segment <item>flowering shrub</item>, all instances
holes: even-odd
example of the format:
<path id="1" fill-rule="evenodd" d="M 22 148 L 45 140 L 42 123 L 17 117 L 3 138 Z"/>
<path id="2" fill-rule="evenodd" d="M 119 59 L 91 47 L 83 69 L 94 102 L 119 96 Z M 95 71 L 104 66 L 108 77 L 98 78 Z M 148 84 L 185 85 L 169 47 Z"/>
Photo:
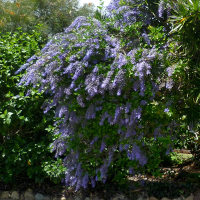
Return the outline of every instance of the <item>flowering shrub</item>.
<path id="1" fill-rule="evenodd" d="M 170 91 L 172 87 L 171 72 L 167 61 L 168 49 L 166 29 L 163 25 L 163 15 L 150 9 L 154 5 L 150 2 L 129 0 L 125 1 L 112 1 L 108 8 L 110 15 L 105 22 L 94 19 L 79 17 L 62 33 L 55 35 L 38 54 L 34 55 L 21 68 L 18 73 L 26 68 L 26 73 L 22 78 L 20 84 L 31 85 L 46 93 L 49 97 L 43 105 L 45 113 L 55 109 L 55 131 L 56 139 L 53 144 L 53 149 L 56 153 L 56 157 L 61 156 L 66 169 L 65 178 L 65 185 L 85 188 L 90 184 L 94 187 L 97 181 L 105 182 L 109 177 L 123 177 L 128 174 L 134 174 L 143 169 L 153 171 L 160 161 L 155 162 L 155 157 L 151 155 L 156 150 L 147 144 L 149 140 L 158 138 L 162 136 L 172 134 L 175 125 L 171 117 L 173 113 L 167 98 L 163 98 L 160 93 Z M 154 28 L 155 16 L 158 22 Z"/>

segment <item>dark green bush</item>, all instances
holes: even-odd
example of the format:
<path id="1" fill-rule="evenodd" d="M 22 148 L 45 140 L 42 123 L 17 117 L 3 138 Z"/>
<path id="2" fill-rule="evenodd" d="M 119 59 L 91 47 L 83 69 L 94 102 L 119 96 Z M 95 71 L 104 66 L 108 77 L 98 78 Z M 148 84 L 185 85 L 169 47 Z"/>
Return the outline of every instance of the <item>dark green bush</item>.
<path id="1" fill-rule="evenodd" d="M 50 116 L 44 116 L 41 107 L 44 101 L 44 95 L 33 89 L 31 91 L 31 95 L 27 97 L 24 87 L 18 87 L 17 85 L 21 75 L 15 75 L 15 73 L 19 67 L 25 63 L 27 59 L 37 52 L 42 46 L 45 41 L 37 30 L 33 30 L 30 34 L 24 33 L 19 29 L 17 32 L 4 34 L 0 33 L 0 88 L 1 92 L 0 101 L 0 182 L 13 182 L 19 178 L 29 178 L 37 182 L 41 182 L 52 175 L 48 173 L 47 165 L 55 166 L 61 161 L 54 160 L 53 156 L 50 152 L 49 144 L 52 142 L 53 138 L 45 129 L 51 120 Z M 52 176 L 54 179 L 57 175 Z"/>
<path id="2" fill-rule="evenodd" d="M 200 52 L 199 48 L 200 44 L 200 29 L 199 25 L 200 21 L 200 4 L 199 0 L 194 0 L 188 1 L 179 0 L 175 1 L 169 1 L 173 9 L 173 15 L 170 21 L 172 25 L 171 38 L 171 44 L 173 55 L 171 61 L 171 67 L 174 71 L 173 75 L 173 79 L 175 83 L 171 98 L 173 101 L 177 116 L 177 121 L 179 121 L 180 129 L 180 133 L 181 137 L 183 137 L 185 141 L 181 143 L 186 147 L 190 148 L 195 156 L 195 159 L 198 163 L 200 160 L 200 148 L 199 138 L 200 116 L 200 105 L 199 107 L 200 99 L 200 58 L 199 56 Z"/>

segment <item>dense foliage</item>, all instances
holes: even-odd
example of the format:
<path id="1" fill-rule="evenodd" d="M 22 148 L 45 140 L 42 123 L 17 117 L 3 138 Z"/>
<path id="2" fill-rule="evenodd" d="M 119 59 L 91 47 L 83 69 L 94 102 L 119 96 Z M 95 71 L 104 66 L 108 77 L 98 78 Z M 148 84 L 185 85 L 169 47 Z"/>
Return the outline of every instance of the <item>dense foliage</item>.
<path id="1" fill-rule="evenodd" d="M 181 127 L 181 131 L 187 134 L 183 134 L 183 139 L 188 141 L 189 147 L 193 152 L 198 164 L 200 160 L 200 143 L 199 139 L 200 117 L 200 65 L 199 54 L 200 36 L 199 38 L 200 29 L 198 25 L 200 21 L 200 2 L 197 0 L 187 1 L 180 1 L 176 2 L 176 5 L 173 1 L 169 4 L 174 7 L 174 14 L 171 18 L 171 22 L 173 23 L 172 32 L 173 36 L 170 41 L 173 46 L 173 50 L 174 54 L 171 60 L 171 68 L 174 72 L 173 77 L 174 81 L 176 84 L 172 93 L 173 97 L 171 97 L 174 105 L 178 114 L 179 119 L 179 123 Z"/>
<path id="2" fill-rule="evenodd" d="M 42 46 L 44 42 L 37 30 L 37 28 L 28 34 L 23 32 L 19 29 L 17 32 L 4 34 L 0 33 L 0 87 L 1 91 L 0 102 L 0 182 L 14 182 L 18 180 L 18 178 L 22 179 L 28 177 L 37 182 L 41 182 L 46 178 L 57 176 L 61 171 L 59 169 L 60 168 L 59 161 L 56 162 L 53 158 L 53 156 L 50 152 L 49 145 L 52 141 L 52 137 L 45 129 L 52 119 L 47 116 L 43 116 L 41 108 L 44 101 L 44 96 L 36 91 L 32 90 L 31 95 L 27 96 L 24 87 L 17 87 L 20 77 L 19 75 L 15 75 L 15 71 L 23 64 L 24 64 L 29 57 L 37 52 Z M 54 165 L 58 166 L 57 175 L 51 175 L 55 172 L 53 170 Z M 48 166 L 52 170 L 52 174 L 49 174 Z"/>

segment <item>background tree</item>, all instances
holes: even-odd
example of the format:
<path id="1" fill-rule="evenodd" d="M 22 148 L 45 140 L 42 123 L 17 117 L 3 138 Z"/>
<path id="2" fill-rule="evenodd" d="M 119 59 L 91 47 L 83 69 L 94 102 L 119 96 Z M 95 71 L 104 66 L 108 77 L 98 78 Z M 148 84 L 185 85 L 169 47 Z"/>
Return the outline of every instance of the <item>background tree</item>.
<path id="1" fill-rule="evenodd" d="M 82 15 L 89 16 L 93 14 L 94 8 L 93 4 L 84 5 L 80 8 L 78 0 L 55 0 L 57 1 L 51 0 L 25 0 L 9 1 L 5 1 L 1 0 L 0 3 L 1 6 L 0 11 L 0 31 L 3 32 L 11 31 L 15 31 L 17 27 L 22 27 L 23 31 L 28 31 L 32 29 L 35 25 L 39 24 L 43 24 L 42 31 L 46 34 L 52 34 L 63 31 L 63 29 L 70 25 L 70 24 L 77 16 Z"/>

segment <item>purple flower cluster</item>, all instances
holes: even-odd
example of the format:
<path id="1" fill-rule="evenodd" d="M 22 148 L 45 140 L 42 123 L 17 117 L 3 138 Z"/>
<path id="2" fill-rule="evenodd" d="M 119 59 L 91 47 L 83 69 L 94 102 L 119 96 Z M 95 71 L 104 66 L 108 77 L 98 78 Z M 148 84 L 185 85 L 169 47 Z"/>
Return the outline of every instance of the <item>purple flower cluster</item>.
<path id="1" fill-rule="evenodd" d="M 158 12 L 158 16 L 161 18 L 163 18 L 164 11 L 165 7 L 165 3 L 164 0 L 161 0 L 159 3 Z"/>
<path id="2" fill-rule="evenodd" d="M 109 17 L 118 16 L 117 20 L 116 21 L 116 17 L 113 22 L 115 28 L 120 28 L 121 31 L 123 31 L 125 27 L 134 23 L 137 21 L 138 17 L 140 14 L 140 12 L 137 7 L 134 7 L 134 8 L 127 5 L 122 5 L 121 7 L 120 0 L 117 1 L 111 1 L 107 8 L 109 15 Z"/>
<path id="3" fill-rule="evenodd" d="M 171 8 L 169 4 L 165 1 L 164 0 L 160 0 L 158 7 L 158 15 L 160 18 L 164 18 L 164 14 L 165 12 L 168 19 L 171 14 Z"/>
<path id="4" fill-rule="evenodd" d="M 120 31 L 124 32 L 124 28 L 138 21 L 141 21 L 145 23 L 143 24 L 150 24 L 154 19 L 154 17 L 151 12 L 148 12 L 147 8 L 146 10 L 147 5 L 145 0 L 124 0 L 122 1 L 118 0 L 114 0 L 116 1 L 111 1 L 107 8 L 109 14 L 108 15 L 109 17 L 113 17 L 114 19 L 113 21 L 115 29 L 116 28 L 120 28 Z M 146 39 L 149 43 L 149 41 L 146 35 L 144 35 L 144 39 Z"/>

